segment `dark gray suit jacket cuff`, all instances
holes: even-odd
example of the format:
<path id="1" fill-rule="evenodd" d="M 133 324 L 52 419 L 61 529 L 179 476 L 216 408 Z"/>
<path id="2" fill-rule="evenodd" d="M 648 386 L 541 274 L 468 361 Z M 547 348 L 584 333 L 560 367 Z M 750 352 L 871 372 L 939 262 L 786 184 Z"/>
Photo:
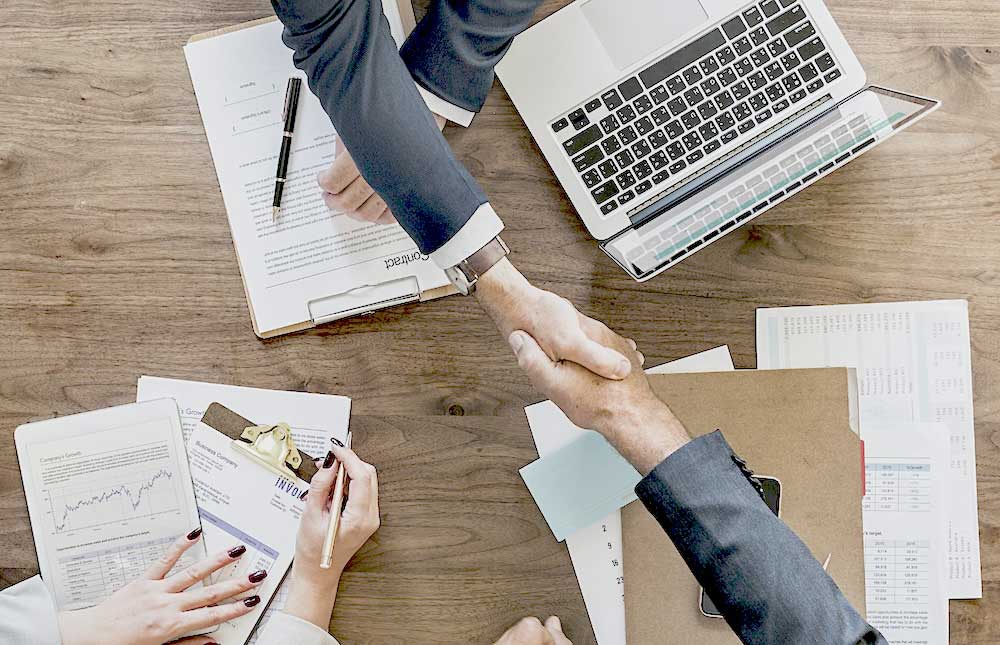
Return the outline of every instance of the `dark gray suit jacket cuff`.
<path id="1" fill-rule="evenodd" d="M 756 645 L 779 643 L 793 645 L 885 643 L 881 636 L 860 617 L 800 539 L 779 519 L 774 516 L 735 461 L 732 450 L 719 431 L 691 440 L 659 465 L 636 486 L 636 494 L 661 525 L 697 579 L 744 643 Z M 664 597 L 663 602 L 679 602 L 679 599 Z"/>

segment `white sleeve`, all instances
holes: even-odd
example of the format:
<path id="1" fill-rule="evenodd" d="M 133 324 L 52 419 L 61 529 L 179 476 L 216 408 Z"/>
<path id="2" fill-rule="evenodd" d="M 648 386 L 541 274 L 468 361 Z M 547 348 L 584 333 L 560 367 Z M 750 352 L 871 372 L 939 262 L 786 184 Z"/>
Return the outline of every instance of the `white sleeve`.
<path id="1" fill-rule="evenodd" d="M 338 641 L 329 633 L 311 623 L 281 611 L 273 614 L 258 635 L 256 645 L 284 645 L 292 642 L 298 645 L 339 645 Z"/>
<path id="2" fill-rule="evenodd" d="M 481 205 L 459 231 L 441 247 L 437 250 L 430 254 L 430 258 L 442 269 L 447 269 L 453 267 L 463 261 L 482 248 L 503 231 L 504 225 L 489 203 Z"/>
<path id="3" fill-rule="evenodd" d="M 37 575 L 0 592 L 0 643 L 7 645 L 60 645 L 61 640 L 58 628 L 57 610 L 51 596 L 41 577 Z"/>
<path id="4" fill-rule="evenodd" d="M 467 110 L 451 103 L 424 88 L 415 82 L 418 91 L 430 110 L 434 113 L 452 122 L 465 127 L 469 127 L 476 113 Z"/>

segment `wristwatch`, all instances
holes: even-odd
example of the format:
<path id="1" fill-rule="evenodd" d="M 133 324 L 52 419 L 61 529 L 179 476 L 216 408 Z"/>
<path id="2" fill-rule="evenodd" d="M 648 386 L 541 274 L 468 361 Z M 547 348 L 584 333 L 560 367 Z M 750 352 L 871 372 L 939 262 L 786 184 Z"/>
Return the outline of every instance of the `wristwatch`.
<path id="1" fill-rule="evenodd" d="M 452 283 L 461 294 L 470 295 L 475 292 L 477 282 L 480 277 L 501 260 L 509 255 L 509 248 L 498 235 L 483 247 L 458 264 L 446 270 L 446 274 Z"/>

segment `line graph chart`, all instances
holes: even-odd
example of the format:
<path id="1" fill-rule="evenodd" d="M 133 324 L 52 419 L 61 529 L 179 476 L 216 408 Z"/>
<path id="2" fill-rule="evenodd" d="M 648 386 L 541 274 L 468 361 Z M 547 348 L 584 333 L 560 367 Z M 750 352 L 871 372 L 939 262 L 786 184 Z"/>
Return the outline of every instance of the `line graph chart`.
<path id="1" fill-rule="evenodd" d="M 89 482 L 86 487 L 53 488 L 47 491 L 54 531 L 57 533 L 94 527 L 179 511 L 179 505 L 173 480 L 175 476 L 173 472 L 166 468 L 129 472 L 126 477 L 102 482 Z"/>

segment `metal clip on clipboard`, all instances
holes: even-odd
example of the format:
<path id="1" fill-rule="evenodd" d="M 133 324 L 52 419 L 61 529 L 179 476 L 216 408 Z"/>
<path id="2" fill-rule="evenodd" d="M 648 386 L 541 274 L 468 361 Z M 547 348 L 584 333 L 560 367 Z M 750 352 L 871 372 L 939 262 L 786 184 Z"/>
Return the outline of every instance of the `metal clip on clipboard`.
<path id="1" fill-rule="evenodd" d="M 301 455 L 295 446 L 290 427 L 285 422 L 273 425 L 251 426 L 244 429 L 239 439 L 233 440 L 232 445 L 234 449 L 248 457 L 263 467 L 278 475 L 294 481 L 298 476 L 293 470 L 298 469 L 302 463 Z"/>
<path id="2" fill-rule="evenodd" d="M 314 324 L 318 325 L 358 315 L 370 313 L 383 308 L 419 301 L 421 292 L 417 276 L 410 275 L 373 285 L 364 285 L 340 293 L 312 300 L 307 303 L 309 314 Z"/>

